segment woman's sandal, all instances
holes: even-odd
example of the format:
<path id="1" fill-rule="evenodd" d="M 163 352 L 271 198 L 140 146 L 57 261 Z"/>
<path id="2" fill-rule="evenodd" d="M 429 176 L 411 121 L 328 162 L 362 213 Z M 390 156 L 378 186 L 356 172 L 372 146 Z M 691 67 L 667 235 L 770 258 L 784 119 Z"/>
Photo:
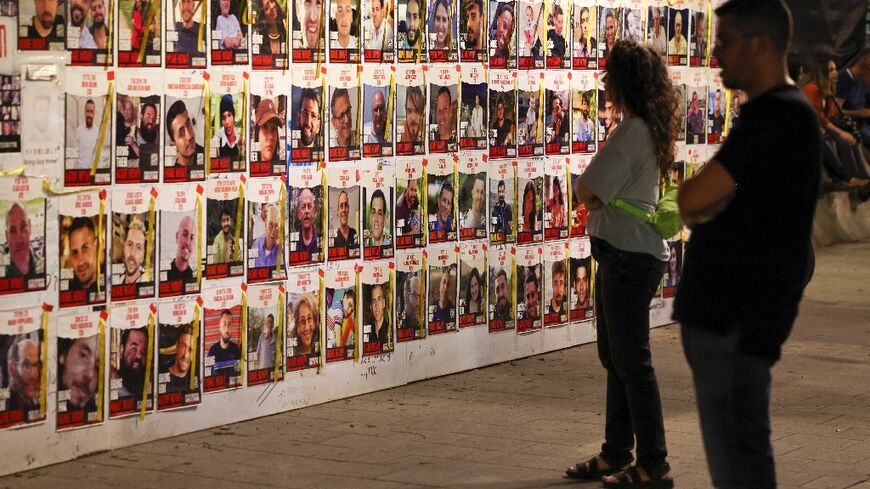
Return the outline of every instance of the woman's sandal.
<path id="1" fill-rule="evenodd" d="M 602 481 L 604 488 L 613 489 L 672 489 L 674 486 L 674 480 L 669 476 L 670 470 L 669 464 L 665 463 L 655 470 L 649 472 L 650 480 L 644 482 L 636 466 L 632 466 L 625 470 L 612 474 L 618 481 L 614 483 Z"/>
<path id="2" fill-rule="evenodd" d="M 598 467 L 600 456 L 596 456 L 583 463 L 579 463 L 572 467 L 568 468 L 565 472 L 567 478 L 579 480 L 599 480 L 604 476 L 616 474 L 626 469 L 630 464 L 625 464 L 624 466 L 612 467 L 605 469 L 601 469 Z"/>

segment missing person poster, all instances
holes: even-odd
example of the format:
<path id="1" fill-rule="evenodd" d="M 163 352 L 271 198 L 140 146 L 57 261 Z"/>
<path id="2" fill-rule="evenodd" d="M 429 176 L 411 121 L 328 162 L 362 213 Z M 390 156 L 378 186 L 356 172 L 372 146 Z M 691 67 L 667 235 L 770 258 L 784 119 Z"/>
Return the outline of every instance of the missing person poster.
<path id="1" fill-rule="evenodd" d="M 680 279 L 683 262 L 683 242 L 676 235 L 676 239 L 668 241 L 669 250 L 670 254 L 666 271 L 663 280 L 663 286 L 662 297 L 667 298 L 674 297 Z"/>
<path id="2" fill-rule="evenodd" d="M 289 189 L 289 266 L 297 266 L 324 262 L 326 253 L 326 223 L 323 212 L 326 205 L 325 182 L 325 175 L 319 166 L 305 166 L 303 167 L 290 167 L 288 176 L 292 184 Z M 262 206 L 258 211 L 262 214 Z"/>
<path id="3" fill-rule="evenodd" d="M 329 6 L 330 14 L 328 18 L 330 19 L 329 36 L 329 62 L 333 64 L 347 63 L 360 64 L 360 41 L 362 37 L 360 26 L 360 0 L 329 0 Z"/>
<path id="4" fill-rule="evenodd" d="M 589 212 L 579 194 L 579 179 L 590 163 L 592 158 L 592 155 L 573 155 L 569 162 L 570 188 L 566 193 L 570 199 L 570 237 L 572 238 L 587 235 L 587 228 Z"/>
<path id="5" fill-rule="evenodd" d="M 426 331 L 424 317 L 426 281 L 426 252 L 422 250 L 396 250 L 396 339 L 400 342 L 422 339 L 426 337 Z"/>
<path id="6" fill-rule="evenodd" d="M 293 10 L 291 23 L 292 51 L 293 63 L 321 63 L 325 62 L 326 45 L 324 40 L 329 18 L 326 13 L 326 9 L 329 4 L 324 0 L 291 0 L 286 2 L 286 8 Z M 275 42 L 281 38 L 279 33 L 275 40 L 272 33 L 278 29 L 278 25 L 270 26 L 268 39 L 272 44 L 272 52 L 275 52 Z M 274 4 L 278 14 L 283 13 L 279 3 L 275 0 Z M 285 17 L 281 15 L 279 19 L 274 20 L 274 24 L 283 23 Z M 274 0 L 263 0 L 264 6 L 273 7 L 266 3 Z"/>
<path id="7" fill-rule="evenodd" d="M 104 304 L 107 298 L 106 281 L 106 257 L 107 216 L 109 209 L 106 191 L 85 191 L 58 196 L 59 231 L 58 252 L 59 262 L 59 307 L 67 307 L 98 304 Z"/>
<path id="8" fill-rule="evenodd" d="M 462 66 L 461 95 L 461 104 L 459 108 L 459 146 L 461 150 L 487 150 L 488 133 L 487 72 L 486 65 L 478 64 L 471 64 Z M 464 0 L 473 3 L 479 0 Z"/>
<path id="9" fill-rule="evenodd" d="M 394 263 L 386 261 L 367 262 L 360 273 L 362 301 L 361 305 L 362 329 L 362 356 L 369 356 L 392 352 L 395 346 L 395 333 L 393 329 L 393 300 L 392 293 L 393 289 Z"/>
<path id="10" fill-rule="evenodd" d="M 428 214 L 427 219 L 428 225 L 429 243 L 453 242 L 457 240 L 456 203 L 456 181 L 457 173 L 455 160 L 459 156 L 450 156 L 432 157 L 423 161 L 427 171 Z"/>
<path id="11" fill-rule="evenodd" d="M 208 2 L 204 1 L 198 3 L 194 0 L 163 0 L 165 21 L 165 40 L 166 68 L 206 68 L 206 51 L 208 44 L 208 32 L 206 12 L 208 7 Z"/>
<path id="12" fill-rule="evenodd" d="M 331 268 L 326 270 L 324 300 L 325 314 L 326 362 L 330 363 L 348 360 L 355 358 L 357 344 L 359 333 L 357 328 L 359 312 L 357 305 L 357 287 L 358 283 L 357 272 L 357 265 L 345 264 L 338 268 Z"/>
<path id="13" fill-rule="evenodd" d="M 573 154 L 585 154 L 594 152 L 596 148 L 597 108 L 597 100 L 598 92 L 596 88 L 597 76 L 596 72 L 583 71 L 579 72 L 573 72 L 571 80 L 572 84 L 571 96 L 572 120 L 573 125 L 571 142 Z"/>
<path id="14" fill-rule="evenodd" d="M 112 117 L 112 103 L 109 90 L 109 77 L 114 77 L 113 72 L 107 72 L 97 69 L 71 68 L 66 70 L 66 113 L 64 183 L 65 187 L 104 185 L 111 185 L 111 145 L 113 124 Z"/>
<path id="15" fill-rule="evenodd" d="M 0 75 L 0 110 L 0 142 L 0 153 L 19 153 L 21 150 L 21 129 L 22 114 L 21 79 L 20 74 L 10 74 L 8 75 Z"/>
<path id="16" fill-rule="evenodd" d="M 209 141 L 208 150 L 207 173 L 238 173 L 247 171 L 246 157 L 248 136 L 247 132 L 249 127 L 245 115 L 246 96 L 245 85 L 247 73 L 240 70 L 226 70 L 213 72 L 208 79 L 210 99 L 205 102 L 210 104 L 207 134 Z"/>
<path id="17" fill-rule="evenodd" d="M 159 282 L 159 294 L 160 298 L 199 293 L 203 274 L 202 263 L 206 248 L 203 236 L 203 187 L 196 184 L 180 184 L 170 186 L 164 185 L 159 195 L 160 223 Z"/>
<path id="18" fill-rule="evenodd" d="M 395 110 L 395 75 L 390 66 L 368 64 L 363 66 L 362 77 L 362 90 L 363 94 L 362 109 L 362 133 L 360 134 L 363 157 L 393 157 L 393 145 L 395 130 L 394 118 Z M 371 0 L 376 3 L 382 0 Z"/>
<path id="19" fill-rule="evenodd" d="M 544 92 L 545 116 L 544 121 L 545 127 L 544 134 L 546 155 L 568 155 L 571 149 L 569 105 L 571 101 L 570 81 L 572 73 L 560 71 L 546 71 L 544 75 Z"/>
<path id="20" fill-rule="evenodd" d="M 598 34 L 598 69 L 603 70 L 606 68 L 606 61 L 609 56 L 610 51 L 617 40 L 622 38 L 623 24 L 623 11 L 620 0 L 598 0 L 597 30 Z"/>
<path id="21" fill-rule="evenodd" d="M 154 411 L 154 385 L 153 368 L 155 356 L 154 342 L 157 309 L 155 304 L 147 301 L 116 305 L 111 308 L 109 345 L 109 417 L 114 418 Z"/>
<path id="22" fill-rule="evenodd" d="M 543 160 L 537 159 L 519 160 L 517 175 L 517 196 L 519 208 L 519 214 L 517 220 L 517 244 L 524 244 L 541 242 L 543 238 L 542 210 L 543 206 Z"/>
<path id="23" fill-rule="evenodd" d="M 359 160 L 361 156 L 360 147 L 360 122 L 362 118 L 362 103 L 360 99 L 360 79 L 361 67 L 347 66 L 331 66 L 328 71 L 329 91 L 329 116 L 330 124 L 328 161 L 333 162 L 353 160 Z M 344 2 L 350 0 L 333 0 Z"/>
<path id="24" fill-rule="evenodd" d="M 458 322 L 459 328 L 463 328 L 486 325 L 487 321 L 487 253 L 487 243 L 483 240 L 460 243 L 459 261 Z"/>
<path id="25" fill-rule="evenodd" d="M 517 81 L 517 103 L 518 111 L 516 136 L 517 142 L 517 152 L 520 157 L 544 156 L 544 143 L 545 130 L 543 126 L 544 118 L 544 100 L 543 72 L 537 72 L 523 71 L 518 74 Z"/>
<path id="26" fill-rule="evenodd" d="M 237 284 L 224 284 L 203 289 L 202 295 L 204 316 L 203 348 L 205 352 L 203 368 L 203 392 L 215 392 L 243 386 L 242 367 L 244 360 L 242 353 L 243 331 L 246 327 L 242 299 L 246 286 Z"/>
<path id="27" fill-rule="evenodd" d="M 665 0 L 654 0 L 649 2 L 647 13 L 647 22 L 645 42 L 646 47 L 653 49 L 657 54 L 663 57 L 667 57 L 668 31 L 668 17 L 669 11 Z"/>
<path id="28" fill-rule="evenodd" d="M 279 176 L 285 174 L 287 166 L 287 134 L 288 98 L 291 83 L 289 74 L 272 72 L 255 72 L 251 74 L 250 87 L 250 157 L 250 177 Z"/>
<path id="29" fill-rule="evenodd" d="M 69 0 L 69 9 L 68 24 L 66 30 L 66 49 L 70 54 L 69 65 L 80 66 L 109 66 L 113 65 L 114 31 L 113 19 L 115 4 L 114 0 Z"/>
<path id="30" fill-rule="evenodd" d="M 0 311 L 0 352 L 7 367 L 7 374 L 0 383 L 0 428 L 37 423 L 46 420 L 47 356 L 48 351 L 47 326 L 43 319 L 48 312 L 41 307 L 26 308 Z"/>
<path id="31" fill-rule="evenodd" d="M 458 199 L 459 213 L 458 217 L 459 227 L 459 240 L 485 239 L 487 235 L 487 209 L 486 188 L 488 164 L 486 154 L 481 152 L 463 153 L 459 155 L 457 164 L 458 176 Z"/>
<path id="32" fill-rule="evenodd" d="M 516 301 L 515 285 L 516 281 L 516 248 L 507 245 L 489 247 L 487 259 L 489 280 L 488 285 L 488 306 L 487 310 L 488 326 L 490 333 L 515 329 L 514 305 Z"/>
<path id="33" fill-rule="evenodd" d="M 205 275 L 208 280 L 242 276 L 245 274 L 244 265 L 244 216 L 245 200 L 243 192 L 246 179 L 243 175 L 239 178 L 211 178 L 206 183 L 206 254 Z"/>
<path id="34" fill-rule="evenodd" d="M 211 41 L 210 46 L 211 62 L 213 66 L 222 65 L 247 65 L 249 60 L 248 49 L 248 25 L 245 21 L 248 17 L 248 2 L 239 0 L 210 0 L 210 18 L 209 27 L 211 31 Z"/>
<path id="35" fill-rule="evenodd" d="M 426 153 L 424 124 L 426 120 L 426 74 L 425 65 L 401 66 L 397 68 L 396 77 L 397 96 L 396 101 L 397 106 L 396 127 L 396 154 L 400 156 L 407 155 L 420 155 Z"/>
<path id="36" fill-rule="evenodd" d="M 325 121 L 324 93 L 326 77 L 316 65 L 302 65 L 294 68 L 292 76 L 291 97 L 291 104 L 292 114 L 288 119 L 288 123 L 290 135 L 290 164 L 321 162 L 324 158 L 324 130 L 323 126 Z M 293 0 L 299 3 L 303 0 Z"/>
<path id="37" fill-rule="evenodd" d="M 141 299 L 155 298 L 157 278 L 156 270 L 157 218 L 157 190 L 150 186 L 119 186 L 112 190 L 111 247 L 110 255 L 111 269 L 111 302 Z"/>
<path id="38" fill-rule="evenodd" d="M 720 144 L 723 138 L 725 122 L 726 92 L 722 84 L 721 74 L 717 73 L 711 73 L 708 79 L 707 127 L 707 144 L 713 145 Z"/>
<path id="39" fill-rule="evenodd" d="M 692 18 L 690 37 L 690 44 L 689 65 L 692 67 L 705 67 L 710 66 L 710 57 L 712 53 L 712 46 L 708 39 L 710 39 L 708 27 L 709 20 L 707 15 L 710 11 L 707 8 L 707 3 L 702 0 L 692 0 L 688 2 L 690 6 L 690 14 Z"/>
<path id="40" fill-rule="evenodd" d="M 545 303 L 544 312 L 544 326 L 548 327 L 566 325 L 569 319 L 568 305 L 568 280 L 570 276 L 567 269 L 568 259 L 568 241 L 560 241 L 546 244 L 543 254 L 543 276 L 544 286 L 543 290 Z"/>
<path id="41" fill-rule="evenodd" d="M 622 6 L 623 10 L 623 30 L 622 39 L 630 41 L 639 45 L 643 45 L 645 34 L 643 27 L 647 12 L 645 8 L 647 5 L 647 0 L 623 0 Z"/>
<path id="42" fill-rule="evenodd" d="M 535 0 L 517 0 L 516 20 L 518 48 L 518 69 L 523 70 L 544 69 L 545 41 L 544 37 L 547 20 L 543 1 Z"/>
<path id="43" fill-rule="evenodd" d="M 118 67 L 160 67 L 162 63 L 162 38 L 161 34 L 162 18 L 162 8 L 160 0 L 118 0 L 118 20 L 116 25 L 118 41 Z"/>
<path id="44" fill-rule="evenodd" d="M 669 8 L 667 63 L 671 66 L 686 66 L 688 63 L 688 57 L 689 49 L 688 45 L 689 25 L 691 19 L 690 14 L 690 9 L 686 8 L 688 1 L 682 0 L 672 4 Z"/>
<path id="45" fill-rule="evenodd" d="M 0 235 L 0 295 L 18 294 L 27 292 L 45 290 L 47 286 L 46 262 L 47 258 L 46 236 L 47 216 L 47 199 L 42 187 L 42 179 L 22 176 L 0 178 L 0 215 L 4 216 L 5 232 Z"/>
<path id="46" fill-rule="evenodd" d="M 201 345 L 202 325 L 202 299 L 198 297 L 161 302 L 158 307 L 157 360 L 158 364 L 157 391 L 157 411 L 200 405 L 202 397 L 202 384 L 200 379 L 202 355 Z"/>
<path id="47" fill-rule="evenodd" d="M 63 0 L 40 2 L 26 0 L 18 2 L 18 51 L 64 51 L 67 28 L 65 18 L 67 11 L 67 1 Z"/>
<path id="48" fill-rule="evenodd" d="M 545 64 L 547 69 L 571 69 L 571 59 L 569 26 L 571 22 L 571 10 L 572 5 L 571 0 L 559 0 L 550 5 L 545 5 L 547 23 L 546 28 L 546 37 L 545 46 L 546 62 Z"/>
<path id="49" fill-rule="evenodd" d="M 248 205 L 247 222 L 247 282 L 252 283 L 285 279 L 287 258 L 285 252 L 285 243 L 287 215 L 287 193 L 286 182 L 280 177 L 249 179 L 246 192 Z"/>
<path id="50" fill-rule="evenodd" d="M 164 136 L 161 98 L 164 85 L 162 71 L 125 69 L 116 71 L 116 117 L 114 129 L 115 161 L 115 184 L 157 183 L 160 178 L 160 154 L 161 140 Z"/>
<path id="51" fill-rule="evenodd" d="M 518 6 L 514 0 L 488 0 L 487 41 L 490 67 L 494 69 L 517 69 L 517 42 L 514 37 L 516 29 L 516 10 Z"/>
<path id="52" fill-rule="evenodd" d="M 325 319 L 323 305 L 323 274 L 311 270 L 302 272 L 295 272 L 289 275 L 286 304 L 287 325 L 286 348 L 286 366 L 288 372 L 312 368 L 318 368 L 321 364 L 321 352 Z"/>
<path id="53" fill-rule="evenodd" d="M 568 158 L 551 157 L 544 161 L 544 237 L 547 241 L 569 238 L 568 220 L 569 200 L 567 194 Z"/>
<path id="54" fill-rule="evenodd" d="M 328 194 L 327 201 L 329 212 L 327 219 L 328 227 L 328 261 L 355 259 L 361 257 L 359 229 L 360 221 L 360 170 L 356 168 L 348 168 L 332 167 L 327 173 Z"/>
<path id="55" fill-rule="evenodd" d="M 688 85 L 686 91 L 686 145 L 692 145 L 705 144 L 707 140 L 705 133 L 707 117 L 707 83 L 708 75 L 702 70 L 692 70 L 688 77 Z"/>
<path id="56" fill-rule="evenodd" d="M 458 61 L 457 40 L 457 4 L 459 0 L 436 0 L 429 3 L 427 16 L 428 24 L 427 45 L 430 63 L 454 63 Z"/>
<path id="57" fill-rule="evenodd" d="M 205 177 L 205 128 L 211 122 L 206 120 L 205 115 L 207 101 L 203 98 L 203 85 L 208 82 L 199 70 L 165 71 L 165 94 L 163 123 L 168 137 L 164 144 L 163 183 L 202 181 Z"/>
<path id="58" fill-rule="evenodd" d="M 569 269 L 570 277 L 569 286 L 570 322 L 578 322 L 592 319 L 594 315 L 593 284 L 593 272 L 590 240 L 586 237 L 569 240 Z"/>
<path id="59" fill-rule="evenodd" d="M 397 29 L 397 58 L 399 63 L 406 63 L 421 64 L 427 62 L 425 41 L 426 21 L 426 3 L 419 0 L 398 0 L 396 13 L 398 22 Z"/>
<path id="60" fill-rule="evenodd" d="M 668 73 L 674 86 L 675 86 L 678 92 L 679 108 L 678 110 L 680 114 L 688 114 L 687 92 L 689 87 L 687 85 L 690 81 L 690 72 L 687 68 L 673 67 L 668 69 Z M 679 129 L 676 135 L 676 140 L 678 143 L 686 141 L 688 126 L 688 120 L 684 117 L 679 117 Z"/>
<path id="61" fill-rule="evenodd" d="M 297 3 L 283 2 L 276 0 L 251 0 L 251 51 L 252 69 L 257 70 L 273 70 L 286 69 L 288 65 L 288 41 L 287 28 L 288 10 Z M 294 29 L 296 25 L 294 16 Z M 320 9 L 319 3 L 316 9 Z M 314 4 L 318 2 L 310 2 Z"/>
<path id="62" fill-rule="evenodd" d="M 518 247 L 516 249 L 517 280 L 516 285 L 516 327 L 517 333 L 539 331 L 543 323 L 541 309 L 543 282 L 541 261 L 542 247 L 535 245 Z"/>
<path id="63" fill-rule="evenodd" d="M 429 88 L 429 111 L 428 138 L 429 144 L 428 149 L 430 154 L 456 151 L 458 141 L 457 134 L 459 95 L 460 65 L 435 65 L 428 70 Z"/>
<path id="64" fill-rule="evenodd" d="M 484 0 L 460 0 L 456 3 L 459 14 L 458 30 L 459 34 L 459 50 L 461 62 L 483 63 L 487 61 L 487 54 L 486 35 L 484 31 L 487 21 L 485 7 L 488 2 Z"/>
<path id="65" fill-rule="evenodd" d="M 572 0 L 572 11 L 572 66 L 573 70 L 594 70 L 598 68 L 597 57 L 597 11 L 595 0 Z"/>
<path id="66" fill-rule="evenodd" d="M 88 307 L 62 314 L 57 317 L 57 399 L 56 424 L 57 430 L 62 430 L 102 423 L 104 419 L 104 387 L 105 359 L 103 354 L 105 338 L 105 326 L 108 315 L 107 311 L 91 311 Z"/>
<path id="67" fill-rule="evenodd" d="M 64 71 L 56 58 L 41 62 L 30 63 L 21 67 L 23 75 L 21 82 L 21 152 L 23 163 L 29 174 L 45 176 L 56 182 L 63 182 L 64 154 L 64 141 L 58 134 L 65 134 L 65 124 Z"/>
<path id="68" fill-rule="evenodd" d="M 369 168 L 364 170 L 362 174 L 362 182 L 363 228 L 363 256 L 365 260 L 378 260 L 384 258 L 392 258 L 394 254 L 393 238 L 395 234 L 394 208 L 390 204 L 395 201 L 394 197 L 395 189 L 395 167 L 385 165 L 380 168 Z"/>
<path id="69" fill-rule="evenodd" d="M 283 283 L 273 284 L 253 285 L 247 288 L 247 316 L 246 359 L 247 387 L 283 380 L 284 376 L 284 357 L 283 353 L 285 324 L 284 308 L 287 295 Z"/>
<path id="70" fill-rule="evenodd" d="M 425 246 L 427 226 L 423 224 L 426 198 L 426 176 L 422 160 L 413 158 L 401 158 L 396 160 L 396 196 L 394 217 L 396 228 L 396 249 L 418 248 Z"/>
<path id="71" fill-rule="evenodd" d="M 500 244 L 516 241 L 516 222 L 514 218 L 514 211 L 516 200 L 516 179 L 517 161 L 489 161 L 487 175 L 489 182 L 489 215 L 488 219 L 489 223 L 488 231 L 490 244 Z"/>
<path id="72" fill-rule="evenodd" d="M 494 159 L 501 158 L 515 158 L 517 154 L 517 130 L 514 122 L 517 111 L 517 73 L 505 71 L 491 71 L 489 75 L 489 106 L 490 122 L 488 127 L 489 149 L 489 157 Z"/>
<path id="73" fill-rule="evenodd" d="M 427 260 L 429 284 L 427 298 L 427 309 L 426 313 L 428 334 L 432 335 L 447 332 L 458 331 L 458 318 L 456 306 L 458 279 L 457 255 L 459 247 L 453 243 L 445 243 L 440 245 L 429 247 Z"/>
<path id="74" fill-rule="evenodd" d="M 396 25 L 394 12 L 396 1 L 392 0 L 362 0 L 363 45 L 362 45 L 364 61 L 368 63 L 384 63 L 391 64 L 395 62 L 394 26 Z"/>

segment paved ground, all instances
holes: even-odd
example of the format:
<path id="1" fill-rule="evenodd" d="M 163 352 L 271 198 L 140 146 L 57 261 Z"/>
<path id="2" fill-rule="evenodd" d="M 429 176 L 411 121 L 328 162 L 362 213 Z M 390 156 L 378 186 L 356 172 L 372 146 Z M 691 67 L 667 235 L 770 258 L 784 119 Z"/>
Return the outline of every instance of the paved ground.
<path id="1" fill-rule="evenodd" d="M 269 417 L 96 455 L 0 479 L 0 488 L 147 488 L 206 487 L 210 489 L 269 487 L 342 488 L 526 488 L 576 486 L 560 477 L 564 467 L 597 452 L 603 430 L 603 373 L 597 362 L 594 344 L 575 348 Z M 809 288 L 795 330 L 774 373 L 773 428 L 781 488 L 839 488 L 870 489 L 870 247 L 869 243 L 826 248 L 819 253 L 816 276 Z M 652 335 L 654 357 L 662 389 L 670 460 L 678 488 L 710 488 L 698 427 L 690 379 L 679 342 L 677 326 L 656 329 Z"/>

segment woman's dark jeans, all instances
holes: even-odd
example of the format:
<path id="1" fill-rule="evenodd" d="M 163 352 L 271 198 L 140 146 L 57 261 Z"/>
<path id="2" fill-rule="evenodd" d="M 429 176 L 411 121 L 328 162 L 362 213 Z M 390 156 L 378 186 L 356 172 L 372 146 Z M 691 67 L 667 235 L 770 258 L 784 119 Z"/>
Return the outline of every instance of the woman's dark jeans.
<path id="1" fill-rule="evenodd" d="M 648 470 L 656 469 L 665 462 L 667 455 L 660 395 L 652 363 L 649 341 L 649 306 L 668 264 L 648 254 L 622 251 L 603 240 L 592 237 L 592 254 L 597 262 L 595 281 L 597 317 L 598 352 L 601 363 L 607 371 L 607 397 L 605 439 L 601 454 L 606 461 L 617 466 L 631 462 L 636 436 L 638 465 Z"/>

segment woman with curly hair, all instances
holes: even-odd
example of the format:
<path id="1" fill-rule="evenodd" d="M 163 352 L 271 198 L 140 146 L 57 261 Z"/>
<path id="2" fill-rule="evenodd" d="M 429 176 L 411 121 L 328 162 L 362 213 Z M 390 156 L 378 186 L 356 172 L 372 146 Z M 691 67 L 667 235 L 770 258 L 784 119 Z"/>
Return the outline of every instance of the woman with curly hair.
<path id="1" fill-rule="evenodd" d="M 525 232 L 534 233 L 536 228 L 537 214 L 535 207 L 535 184 L 533 180 L 527 182 L 524 188 L 522 202 L 522 207 L 523 223 L 521 231 Z"/>
<path id="2" fill-rule="evenodd" d="M 317 354 L 319 351 L 320 330 L 319 326 L 320 322 L 320 314 L 317 300 L 311 293 L 305 293 L 299 299 L 293 311 L 294 324 L 295 328 L 294 334 L 296 342 L 294 350 L 294 355 L 306 355 Z"/>
<path id="3" fill-rule="evenodd" d="M 605 487 L 671 488 L 673 484 L 668 463 L 660 395 L 652 363 L 649 342 L 649 305 L 662 279 L 669 257 L 669 247 L 650 224 L 609 204 L 616 196 L 650 212 L 655 210 L 661 185 L 673 164 L 680 113 L 677 91 L 671 82 L 662 58 L 652 50 L 625 40 L 614 42 L 607 62 L 605 78 L 605 96 L 623 115 L 623 120 L 609 137 L 578 181 L 577 194 L 590 211 L 588 225 L 593 255 L 597 262 L 595 302 L 598 313 L 598 351 L 600 360 L 607 372 L 607 397 L 605 441 L 598 455 L 567 470 L 568 477 L 578 479 L 601 479 Z M 631 466 L 636 441 L 637 463 Z"/>

